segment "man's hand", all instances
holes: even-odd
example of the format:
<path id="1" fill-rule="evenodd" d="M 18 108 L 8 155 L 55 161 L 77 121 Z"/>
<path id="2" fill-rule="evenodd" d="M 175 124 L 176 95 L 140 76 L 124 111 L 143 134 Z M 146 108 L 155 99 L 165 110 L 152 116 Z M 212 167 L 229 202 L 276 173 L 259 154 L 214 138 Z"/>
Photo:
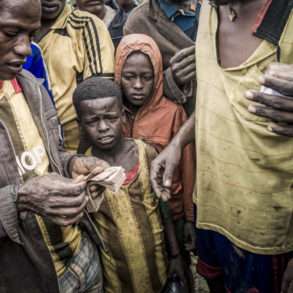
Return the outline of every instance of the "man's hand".
<path id="1" fill-rule="evenodd" d="M 45 217 L 57 224 L 63 226 L 71 225 L 79 221 L 83 215 L 83 211 L 87 203 L 87 199 L 85 195 L 85 182 L 76 183 L 71 179 L 65 178 L 52 172 L 51 174 L 32 178 L 22 185 L 18 191 L 18 198 L 17 203 L 19 211 L 23 211 L 27 210 Z"/>
<path id="2" fill-rule="evenodd" d="M 291 260 L 288 264 L 287 268 L 284 274 L 282 284 L 282 293 L 293 293 L 293 260 Z"/>
<path id="3" fill-rule="evenodd" d="M 152 163 L 151 172 L 151 181 L 153 188 L 155 192 L 158 197 L 165 201 L 169 200 L 171 195 L 171 191 L 172 181 L 174 173 L 180 162 L 182 154 L 181 148 L 177 147 L 175 143 L 171 143 L 168 147 L 166 147 Z"/>
<path id="4" fill-rule="evenodd" d="M 271 89 L 277 93 L 268 94 L 264 92 L 250 91 L 246 93 L 246 97 L 251 101 L 259 103 L 261 105 L 256 105 L 254 104 L 249 106 L 249 111 L 254 114 L 260 116 L 270 119 L 273 123 L 269 126 L 269 130 L 281 135 L 293 137 L 293 65 L 288 65 L 276 63 L 271 65 L 261 79 L 261 84 L 265 87 Z"/>
<path id="5" fill-rule="evenodd" d="M 174 55 L 170 60 L 171 69 L 173 74 L 173 76 L 176 82 L 179 87 L 195 79 L 196 66 L 195 65 L 195 46 L 192 46 L 187 48 L 183 49 Z"/>
<path id="6" fill-rule="evenodd" d="M 81 178 L 89 175 L 90 174 L 94 175 L 93 176 L 97 175 L 102 172 L 107 168 L 110 167 L 108 163 L 102 160 L 95 157 L 89 157 L 83 156 L 85 157 L 75 157 L 71 160 L 69 168 L 69 171 L 73 179 L 74 178 Z"/>
<path id="7" fill-rule="evenodd" d="M 184 225 L 184 242 L 186 251 L 190 252 L 195 250 L 196 246 L 196 239 L 195 228 L 195 224 L 191 222 L 187 221 Z"/>

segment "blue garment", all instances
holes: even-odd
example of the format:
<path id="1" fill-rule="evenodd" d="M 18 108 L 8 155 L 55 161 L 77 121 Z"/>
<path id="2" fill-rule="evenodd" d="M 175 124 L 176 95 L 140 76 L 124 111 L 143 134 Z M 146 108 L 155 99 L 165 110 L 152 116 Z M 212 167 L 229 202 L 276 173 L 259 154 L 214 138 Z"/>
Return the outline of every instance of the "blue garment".
<path id="1" fill-rule="evenodd" d="M 197 39 L 196 38 L 196 34 L 198 25 L 198 22 L 200 11 L 201 6 L 199 2 L 197 4 L 196 9 L 195 11 L 189 10 L 184 10 L 178 7 L 178 5 L 171 3 L 166 0 L 159 0 L 159 4 L 161 9 L 168 18 L 173 22 L 187 35 L 193 40 Z"/>
<path id="2" fill-rule="evenodd" d="M 289 261 L 293 256 L 293 252 L 280 255 L 261 255 L 252 253 L 236 247 L 225 237 L 213 231 L 197 229 L 196 233 L 197 237 L 197 242 L 196 246 L 199 259 L 197 267 L 198 273 L 209 280 L 224 279 L 224 285 L 228 292 L 235 293 L 279 293 L 281 290 L 282 277 Z"/>
<path id="3" fill-rule="evenodd" d="M 41 80 L 43 81 L 43 85 L 47 90 L 54 104 L 55 105 L 53 97 L 51 90 L 47 71 L 45 63 L 43 58 L 41 49 L 40 48 L 36 43 L 32 42 L 31 45 L 32 53 L 31 55 L 27 57 L 26 62 L 23 67 L 25 69 L 33 74 L 36 78 Z"/>

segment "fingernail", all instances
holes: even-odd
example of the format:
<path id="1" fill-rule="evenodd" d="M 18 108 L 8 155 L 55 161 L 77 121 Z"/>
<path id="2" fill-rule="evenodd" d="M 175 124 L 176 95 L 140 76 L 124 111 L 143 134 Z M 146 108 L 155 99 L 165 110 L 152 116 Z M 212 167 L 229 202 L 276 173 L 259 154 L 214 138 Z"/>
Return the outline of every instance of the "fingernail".
<path id="1" fill-rule="evenodd" d="M 166 179 L 164 185 L 167 187 L 171 186 L 171 181 L 168 179 L 167 181 Z"/>
<path id="2" fill-rule="evenodd" d="M 249 105 L 248 110 L 248 111 L 252 113 L 256 113 L 256 110 L 255 106 L 251 105 Z"/>
<path id="3" fill-rule="evenodd" d="M 271 132 L 273 132 L 273 129 L 271 125 L 268 125 L 268 130 Z"/>
<path id="4" fill-rule="evenodd" d="M 250 91 L 248 91 L 245 93 L 245 97 L 248 99 L 252 100 L 253 98 L 253 93 Z"/>

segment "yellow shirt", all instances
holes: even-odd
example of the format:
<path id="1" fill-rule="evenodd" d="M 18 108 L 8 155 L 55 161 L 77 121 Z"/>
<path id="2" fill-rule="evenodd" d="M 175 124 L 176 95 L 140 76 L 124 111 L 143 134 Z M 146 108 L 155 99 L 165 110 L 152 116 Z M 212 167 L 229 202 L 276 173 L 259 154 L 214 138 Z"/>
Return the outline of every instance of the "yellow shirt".
<path id="1" fill-rule="evenodd" d="M 49 161 L 45 147 L 28 105 L 16 80 L 11 81 L 4 81 L 0 91 L 0 118 L 5 124 L 7 128 L 14 147 L 19 174 L 25 180 L 37 176 L 42 176 L 48 174 Z M 41 229 L 42 234 L 50 252 L 58 276 L 62 274 L 66 268 L 68 262 L 79 247 L 81 239 L 81 232 L 77 226 L 63 227 L 58 226 L 39 216 L 35 216 Z"/>
<path id="2" fill-rule="evenodd" d="M 79 82 L 93 75 L 106 76 L 112 76 L 114 71 L 114 49 L 111 38 L 107 29 L 103 22 L 95 16 L 86 12 L 78 10 L 72 11 L 68 4 L 62 13 L 51 28 L 49 32 L 39 43 L 42 50 L 47 67 L 53 93 L 60 121 L 63 127 L 65 140 L 65 147 L 67 150 L 76 151 L 79 143 L 79 133 L 76 115 L 72 102 L 72 96 L 78 82 Z"/>
<path id="3" fill-rule="evenodd" d="M 197 155 L 197 196 L 196 200 L 198 208 L 198 227 L 215 231 L 222 234 L 239 247 L 251 252 L 261 254 L 282 254 L 293 250 L 293 139 L 275 134 L 268 130 L 269 120 L 249 113 L 247 109 L 250 102 L 245 97 L 245 92 L 250 89 L 260 90 L 259 78 L 265 71 L 269 64 L 277 61 L 277 51 L 275 46 L 264 40 L 253 54 L 241 65 L 234 68 L 223 69 L 218 65 L 216 45 L 218 22 L 216 9 L 211 7 L 206 0 L 202 8 L 196 48 L 197 78 L 196 133 Z M 292 12 L 280 42 L 282 61 L 293 64 L 293 14 Z"/>

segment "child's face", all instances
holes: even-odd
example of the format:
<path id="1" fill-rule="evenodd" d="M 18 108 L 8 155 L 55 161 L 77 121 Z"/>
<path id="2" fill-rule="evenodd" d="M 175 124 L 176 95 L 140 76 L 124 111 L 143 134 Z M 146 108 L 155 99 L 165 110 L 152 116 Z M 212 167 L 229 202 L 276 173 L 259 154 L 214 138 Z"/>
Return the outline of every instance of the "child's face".
<path id="1" fill-rule="evenodd" d="M 130 55 L 127 59 L 123 67 L 122 72 L 121 84 L 123 91 L 125 97 L 130 104 L 136 107 L 141 107 L 151 96 L 153 92 L 154 82 L 154 76 L 153 67 L 148 57 L 145 54 L 137 52 Z"/>
<path id="2" fill-rule="evenodd" d="M 80 112 L 81 124 L 85 131 L 93 146 L 97 147 L 98 149 L 105 150 L 109 150 L 113 148 L 120 140 L 122 136 L 122 114 L 121 107 L 116 97 L 106 97 L 104 98 L 100 98 L 88 100 L 83 100 L 80 104 Z"/>

